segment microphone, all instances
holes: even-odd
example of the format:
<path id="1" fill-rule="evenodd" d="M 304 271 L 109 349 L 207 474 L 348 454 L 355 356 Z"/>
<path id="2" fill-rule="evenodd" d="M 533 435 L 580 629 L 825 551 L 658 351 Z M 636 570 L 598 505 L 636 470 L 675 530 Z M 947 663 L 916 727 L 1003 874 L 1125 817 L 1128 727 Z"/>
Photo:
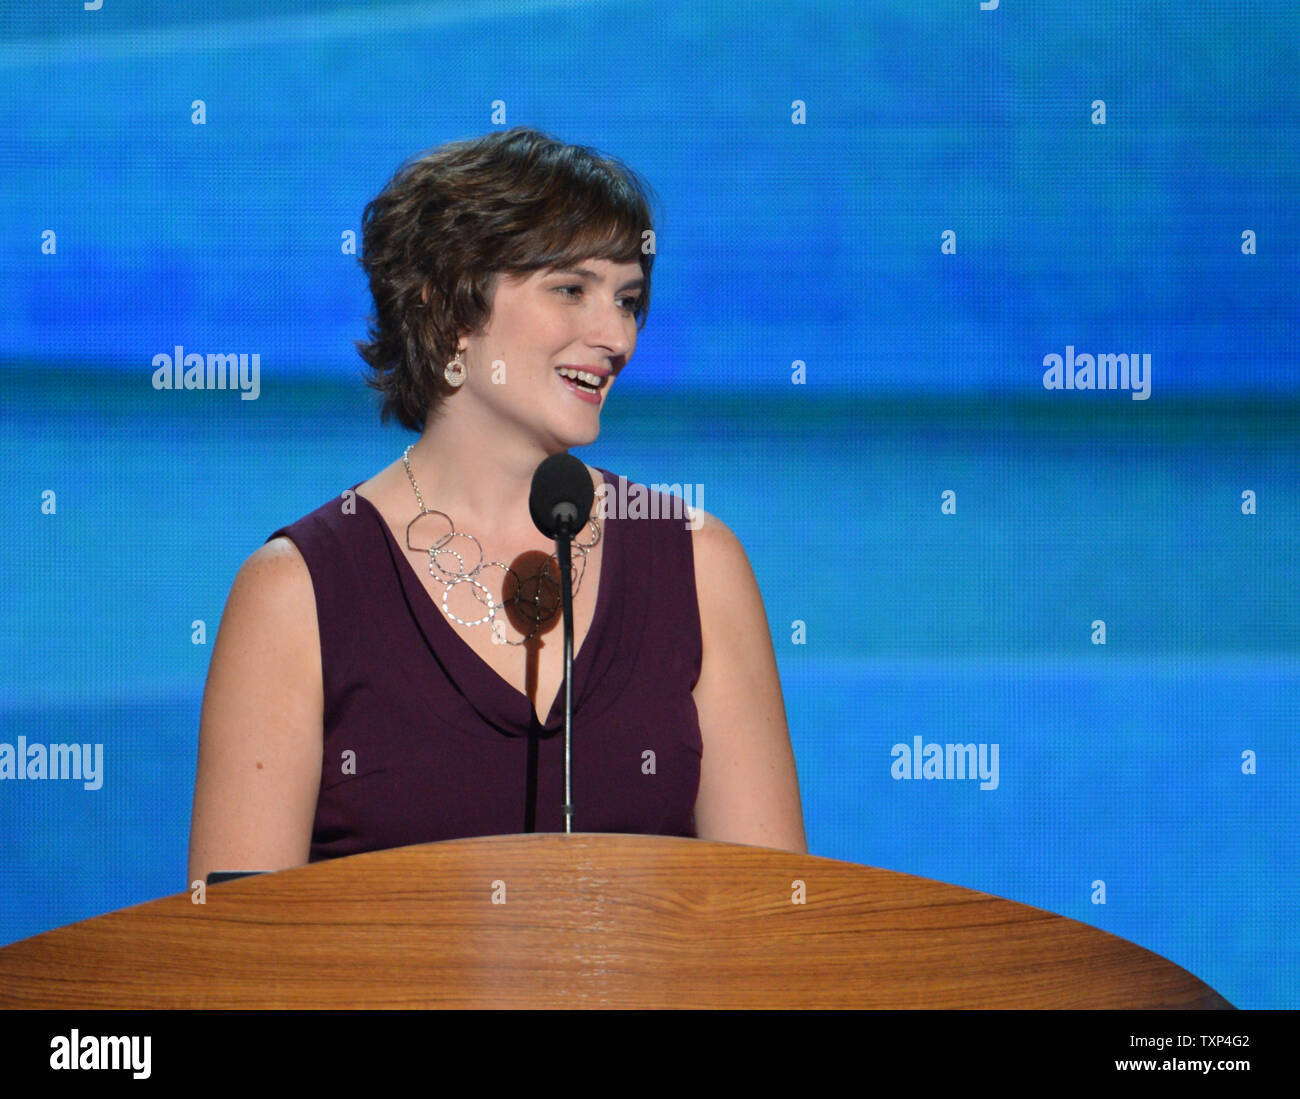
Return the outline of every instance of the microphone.
<path id="1" fill-rule="evenodd" d="M 560 570 L 563 640 L 564 706 L 564 805 L 565 833 L 571 833 L 574 813 L 571 786 L 572 681 L 573 637 L 571 540 L 589 522 L 595 491 L 585 465 L 566 451 L 549 456 L 539 464 L 533 476 L 529 501 L 530 514 L 539 531 L 557 542 L 557 558 Z"/>
<path id="2" fill-rule="evenodd" d="M 589 520 L 594 500 L 594 488 L 585 466 L 581 461 L 566 452 L 560 452 L 545 459 L 537 468 L 533 476 L 529 502 L 531 516 L 539 531 L 549 538 L 558 539 L 561 531 L 566 529 L 570 538 L 581 530 Z"/>

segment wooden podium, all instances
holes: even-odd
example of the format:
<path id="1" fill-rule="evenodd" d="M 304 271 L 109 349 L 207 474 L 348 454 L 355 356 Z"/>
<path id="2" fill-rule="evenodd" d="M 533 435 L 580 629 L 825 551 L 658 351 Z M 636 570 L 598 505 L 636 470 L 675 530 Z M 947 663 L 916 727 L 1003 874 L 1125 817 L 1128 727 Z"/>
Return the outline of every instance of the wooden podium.
<path id="1" fill-rule="evenodd" d="M 1145 949 L 1090 926 L 1017 903 L 946 884 L 850 863 L 768 849 L 679 838 L 587 833 L 551 833 L 457 840 L 358 855 L 207 887 L 203 905 L 182 893 L 47 932 L 0 949 L 0 1007 L 7 1008 L 1166 1008 L 1230 1008 L 1229 1004 L 1190 973 Z"/>

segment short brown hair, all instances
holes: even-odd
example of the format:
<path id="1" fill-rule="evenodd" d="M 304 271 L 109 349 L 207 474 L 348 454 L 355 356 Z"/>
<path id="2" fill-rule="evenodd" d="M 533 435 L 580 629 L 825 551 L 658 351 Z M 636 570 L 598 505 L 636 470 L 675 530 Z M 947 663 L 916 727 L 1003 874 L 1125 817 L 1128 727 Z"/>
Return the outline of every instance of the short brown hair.
<path id="1" fill-rule="evenodd" d="M 374 303 L 367 340 L 356 343 L 368 366 L 366 383 L 383 394 L 382 422 L 395 417 L 407 428 L 421 432 L 449 390 L 443 378 L 443 366 L 454 357 L 461 335 L 476 333 L 489 319 L 496 276 L 565 268 L 589 258 L 640 264 L 645 282 L 635 313 L 640 330 L 647 315 L 654 250 L 643 246 L 653 226 L 650 205 L 653 191 L 631 168 L 588 147 L 566 144 L 535 130 L 517 127 L 475 139 L 448 143 L 406 162 L 364 212 L 361 264 L 367 274 Z"/>

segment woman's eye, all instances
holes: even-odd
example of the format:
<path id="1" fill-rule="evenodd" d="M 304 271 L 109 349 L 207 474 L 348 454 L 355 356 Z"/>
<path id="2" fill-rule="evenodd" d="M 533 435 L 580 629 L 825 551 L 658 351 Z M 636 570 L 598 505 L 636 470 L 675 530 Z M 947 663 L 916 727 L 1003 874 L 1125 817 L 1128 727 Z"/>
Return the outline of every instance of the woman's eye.
<path id="1" fill-rule="evenodd" d="M 635 313 L 641 301 L 641 295 L 632 295 L 617 299 L 620 305 L 627 313 Z M 585 288 L 581 285 L 563 285 L 555 288 L 557 292 L 567 296 L 580 296 Z"/>

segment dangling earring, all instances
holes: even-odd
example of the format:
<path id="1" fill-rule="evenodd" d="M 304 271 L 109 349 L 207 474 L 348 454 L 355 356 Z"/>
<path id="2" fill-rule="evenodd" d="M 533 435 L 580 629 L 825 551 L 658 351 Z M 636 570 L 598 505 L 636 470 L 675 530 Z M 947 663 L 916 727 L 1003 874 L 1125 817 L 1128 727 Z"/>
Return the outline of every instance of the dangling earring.
<path id="1" fill-rule="evenodd" d="M 467 375 L 467 367 L 461 357 L 462 352 L 458 350 L 454 359 L 444 367 L 444 378 L 448 385 L 454 388 L 458 388 L 465 382 Z"/>

